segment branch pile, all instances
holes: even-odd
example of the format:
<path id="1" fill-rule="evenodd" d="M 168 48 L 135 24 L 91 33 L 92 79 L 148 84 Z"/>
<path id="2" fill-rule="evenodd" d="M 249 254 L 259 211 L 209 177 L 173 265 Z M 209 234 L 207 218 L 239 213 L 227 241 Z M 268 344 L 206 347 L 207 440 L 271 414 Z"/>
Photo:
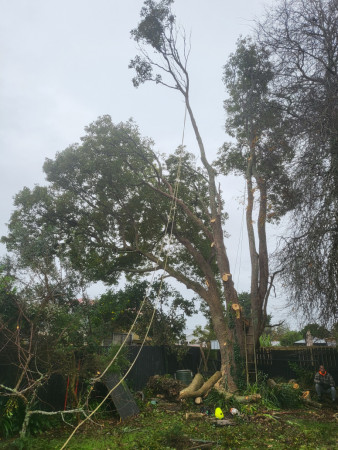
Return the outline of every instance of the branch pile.
<path id="1" fill-rule="evenodd" d="M 184 386 L 182 382 L 166 376 L 155 375 L 155 376 L 150 377 L 147 384 L 147 388 L 152 391 L 153 395 L 162 395 L 169 400 L 176 400 L 180 393 L 180 392 Z"/>

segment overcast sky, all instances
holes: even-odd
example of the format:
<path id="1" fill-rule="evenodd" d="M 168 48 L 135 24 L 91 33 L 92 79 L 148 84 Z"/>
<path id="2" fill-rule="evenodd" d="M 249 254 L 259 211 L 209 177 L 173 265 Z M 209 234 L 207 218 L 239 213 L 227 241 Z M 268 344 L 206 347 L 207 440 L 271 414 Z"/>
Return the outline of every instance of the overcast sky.
<path id="1" fill-rule="evenodd" d="M 45 182 L 42 167 L 45 158 L 52 158 L 84 134 L 84 127 L 105 113 L 111 115 L 114 122 L 125 121 L 132 117 L 140 128 L 142 135 L 153 138 L 159 151 L 169 153 L 181 143 L 184 112 L 184 104 L 178 93 L 149 83 L 136 90 L 132 84 L 133 71 L 127 66 L 137 52 L 135 42 L 130 39 L 130 30 L 137 26 L 143 0 L 0 0 L 0 43 L 1 47 L 0 96 L 1 207 L 0 214 L 0 236 L 7 233 L 6 225 L 13 210 L 13 196 L 25 186 L 31 187 Z M 189 64 L 191 83 L 191 101 L 210 160 L 214 158 L 218 149 L 225 140 L 223 103 L 225 92 L 222 80 L 222 69 L 239 36 L 250 34 L 254 19 L 263 13 L 264 1 L 257 0 L 176 0 L 174 8 L 178 21 L 191 36 L 192 48 Z M 231 215 L 226 229 L 232 234 L 227 244 L 235 281 L 239 291 L 249 289 L 249 259 L 245 236 L 241 247 L 241 222 L 243 207 L 237 200 L 243 198 L 244 181 L 231 179 L 222 183 L 226 208 Z M 187 127 L 185 142 L 188 150 L 198 154 L 190 123 Z M 278 300 L 272 302 L 275 317 L 283 317 L 282 312 L 275 310 Z M 275 0 L 266 0 L 265 5 L 272 5 Z M 2 245 L 0 252 L 4 254 L 6 249 Z"/>

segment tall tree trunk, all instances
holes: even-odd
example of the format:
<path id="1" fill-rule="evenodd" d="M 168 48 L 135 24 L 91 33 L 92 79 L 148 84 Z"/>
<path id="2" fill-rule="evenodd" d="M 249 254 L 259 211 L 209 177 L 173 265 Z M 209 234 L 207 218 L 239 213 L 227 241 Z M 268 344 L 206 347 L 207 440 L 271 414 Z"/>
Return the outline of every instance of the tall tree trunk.
<path id="1" fill-rule="evenodd" d="M 231 392 L 234 392 L 237 388 L 235 377 L 236 373 L 236 361 L 234 355 L 235 337 L 232 329 L 228 326 L 227 319 L 224 315 L 224 310 L 222 306 L 222 300 L 215 289 L 214 292 L 210 292 L 210 297 L 208 298 L 208 302 L 211 318 L 216 336 L 220 346 L 221 364 L 221 370 L 225 387 Z"/>
<path id="2" fill-rule="evenodd" d="M 215 171 L 206 158 L 206 154 L 203 142 L 199 132 L 195 118 L 189 102 L 189 96 L 187 91 L 185 97 L 187 110 L 190 118 L 199 147 L 202 162 L 208 174 L 209 193 L 211 216 L 211 222 L 213 233 L 218 268 L 221 276 L 222 285 L 227 309 L 227 315 L 231 315 L 234 317 L 235 312 L 231 309 L 233 304 L 238 304 L 238 299 L 237 292 L 234 286 L 230 269 L 230 265 L 225 246 L 221 218 L 221 202 L 218 198 L 215 180 Z M 219 304 L 218 311 L 213 313 L 211 304 L 209 303 L 212 321 L 216 335 L 220 345 L 222 373 L 229 389 L 233 391 L 237 388 L 233 374 L 237 373 L 238 369 L 235 353 L 235 348 L 238 344 L 243 354 L 244 336 L 244 327 L 237 323 L 232 330 L 224 320 L 224 313 L 222 309 L 222 299 L 220 298 L 214 302 Z M 222 314 L 222 321 L 220 321 L 219 314 Z M 229 316 L 227 319 L 229 324 Z"/>
<path id="3" fill-rule="evenodd" d="M 247 179 L 247 190 L 248 202 L 246 214 L 246 220 L 250 254 L 251 264 L 251 287 L 250 291 L 251 311 L 251 319 L 249 325 L 246 329 L 246 358 L 250 361 L 254 361 L 255 355 L 255 349 L 259 347 L 259 338 L 264 329 L 266 321 L 266 315 L 264 309 L 264 305 L 268 290 L 268 279 L 269 275 L 266 230 L 267 198 L 267 190 L 265 180 L 257 173 L 255 147 L 257 139 L 255 135 L 251 137 L 250 148 L 250 156 L 248 161 L 246 177 Z M 258 246 L 258 252 L 257 252 L 253 218 L 254 200 L 254 191 L 259 190 L 259 209 L 257 226 Z M 253 179 L 255 179 L 257 186 L 253 187 Z"/>

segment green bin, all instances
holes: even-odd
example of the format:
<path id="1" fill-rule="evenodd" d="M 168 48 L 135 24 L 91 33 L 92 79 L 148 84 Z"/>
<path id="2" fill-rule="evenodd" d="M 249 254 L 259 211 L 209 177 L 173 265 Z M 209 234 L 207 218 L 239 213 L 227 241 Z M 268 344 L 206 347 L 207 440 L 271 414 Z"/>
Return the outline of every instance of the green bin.
<path id="1" fill-rule="evenodd" d="M 191 382 L 193 378 L 193 373 L 189 370 L 177 370 L 175 374 L 175 378 L 183 383 L 183 384 L 188 386 Z"/>

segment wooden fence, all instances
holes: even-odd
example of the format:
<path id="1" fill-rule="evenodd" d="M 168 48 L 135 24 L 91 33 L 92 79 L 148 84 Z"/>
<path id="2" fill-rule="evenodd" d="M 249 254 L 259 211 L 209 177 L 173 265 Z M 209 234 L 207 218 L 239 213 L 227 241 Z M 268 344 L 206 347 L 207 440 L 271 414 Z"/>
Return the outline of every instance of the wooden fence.
<path id="1" fill-rule="evenodd" d="M 317 371 L 320 364 L 324 365 L 334 378 L 338 385 L 338 351 L 336 348 L 328 347 L 278 348 L 269 347 L 257 350 L 256 354 L 258 371 L 259 370 L 269 375 L 271 377 L 282 377 L 286 379 L 295 378 L 296 374 L 292 367 L 294 365 L 298 367 L 314 373 Z"/>

